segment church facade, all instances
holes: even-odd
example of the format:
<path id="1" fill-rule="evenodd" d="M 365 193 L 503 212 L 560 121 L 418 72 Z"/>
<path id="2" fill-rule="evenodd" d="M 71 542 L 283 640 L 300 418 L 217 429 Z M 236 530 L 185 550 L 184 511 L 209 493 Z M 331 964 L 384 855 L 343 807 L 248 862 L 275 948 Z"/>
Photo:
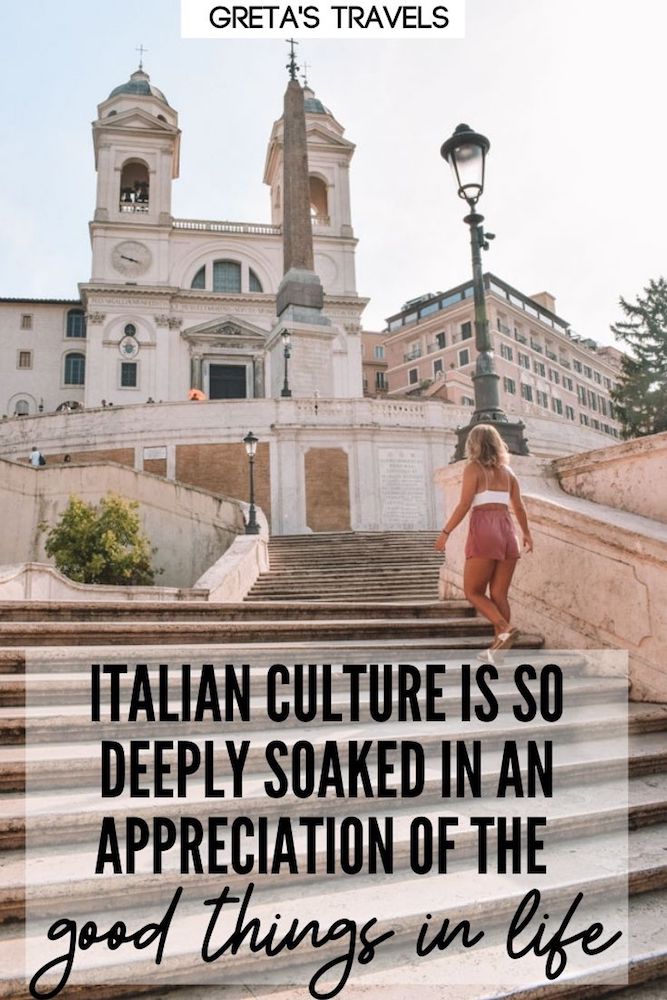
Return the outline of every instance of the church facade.
<path id="1" fill-rule="evenodd" d="M 283 117 L 275 122 L 268 144 L 264 180 L 270 190 L 271 224 L 258 224 L 172 218 L 172 185 L 178 177 L 181 136 L 177 113 L 141 68 L 99 105 L 93 131 L 97 191 L 91 227 L 91 278 L 79 285 L 81 301 L 0 300 L 3 370 L 0 405 L 7 416 L 52 412 L 62 405 L 95 407 L 107 402 L 116 405 L 185 400 L 193 387 L 210 399 L 252 399 L 279 395 L 284 384 L 283 328 L 276 318 L 276 297 L 283 272 Z M 354 150 L 341 125 L 307 87 L 304 92 L 314 266 L 325 292 L 325 312 L 329 327 L 325 363 L 316 364 L 322 353 L 312 350 L 312 364 L 298 365 L 309 358 L 309 336 L 295 329 L 293 393 L 342 398 L 362 395 L 360 319 L 365 303 L 356 293 L 355 241 L 351 221 L 349 167 Z"/>

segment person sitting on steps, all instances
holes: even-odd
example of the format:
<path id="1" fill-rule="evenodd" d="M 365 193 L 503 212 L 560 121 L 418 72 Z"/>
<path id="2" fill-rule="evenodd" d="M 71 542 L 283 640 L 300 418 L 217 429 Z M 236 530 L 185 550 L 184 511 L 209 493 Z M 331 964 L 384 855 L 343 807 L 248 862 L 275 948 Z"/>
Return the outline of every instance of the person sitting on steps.
<path id="1" fill-rule="evenodd" d="M 471 509 L 468 535 L 465 548 L 464 593 L 469 602 L 494 625 L 495 637 L 486 657 L 490 659 L 494 650 L 511 648 L 519 632 L 511 626 L 508 592 L 520 553 L 519 545 L 509 511 L 511 505 L 523 535 L 523 545 L 527 552 L 532 552 L 533 544 L 517 478 L 509 467 L 508 451 L 497 430 L 489 424 L 477 424 L 470 432 L 466 443 L 467 464 L 464 470 L 461 495 L 457 505 L 435 543 L 436 550 L 444 553 L 449 536 Z"/>

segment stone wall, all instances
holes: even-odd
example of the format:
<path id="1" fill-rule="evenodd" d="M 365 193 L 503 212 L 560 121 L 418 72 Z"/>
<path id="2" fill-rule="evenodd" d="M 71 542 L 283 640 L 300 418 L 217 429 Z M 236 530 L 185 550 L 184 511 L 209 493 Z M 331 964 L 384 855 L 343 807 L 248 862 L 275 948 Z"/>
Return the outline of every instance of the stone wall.
<path id="1" fill-rule="evenodd" d="M 636 439 L 610 447 L 561 459 L 554 464 L 561 487 L 569 494 L 667 523 L 667 432 Z"/>
<path id="2" fill-rule="evenodd" d="M 74 461 L 108 456 L 139 471 L 163 472 L 167 478 L 242 499 L 248 498 L 248 468 L 242 440 L 251 428 L 260 440 L 256 465 L 257 500 L 270 517 L 272 534 L 293 534 L 314 530 L 310 522 L 345 524 L 355 530 L 395 530 L 437 527 L 441 519 L 441 498 L 432 485 L 433 471 L 451 461 L 456 441 L 456 428 L 469 422 L 471 410 L 434 400 L 312 399 L 294 398 L 214 401 L 119 406 L 0 422 L 0 456 L 26 461 L 33 442 L 46 454 L 50 467 L 67 452 Z M 526 431 L 532 454 L 541 457 L 560 457 L 608 444 L 607 436 L 553 417 L 532 417 L 526 419 Z M 306 484 L 308 452 L 321 449 L 345 449 L 347 456 L 349 490 L 342 495 L 342 473 L 337 473 L 336 512 L 331 506 L 334 496 L 321 498 L 331 508 L 328 515 L 314 513 Z"/>
<path id="3" fill-rule="evenodd" d="M 199 487 L 222 495 L 246 498 L 249 493 L 249 465 L 246 450 L 242 442 L 211 444 L 189 444 L 177 445 L 175 450 L 176 458 L 175 477 L 177 481 Z M 254 475 L 255 501 L 270 517 L 271 501 L 269 474 L 269 447 L 266 441 L 258 443 L 255 460 Z"/>
<path id="4" fill-rule="evenodd" d="M 48 465 L 37 469 L 16 463 L 0 461 L 0 520 L 4 528 L 0 535 L 0 565 L 28 562 L 48 562 L 44 549 L 44 533 L 38 529 L 42 522 L 54 524 L 73 493 L 89 502 L 96 502 L 110 491 L 138 502 L 142 528 L 157 550 L 153 565 L 164 570 L 155 580 L 162 586 L 188 587 L 225 552 L 236 536 L 244 530 L 241 506 L 237 501 L 217 496 L 115 465 Z"/>
<path id="5" fill-rule="evenodd" d="M 343 448 L 311 448 L 305 453 L 306 515 L 307 525 L 313 532 L 342 531 L 349 531 L 351 526 L 350 509 L 348 456 Z"/>
<path id="6" fill-rule="evenodd" d="M 663 657 L 667 638 L 667 527 L 656 521 L 568 495 L 560 489 L 552 464 L 528 458 L 514 458 L 512 464 L 519 476 L 535 544 L 533 553 L 521 555 L 510 594 L 514 623 L 525 631 L 544 634 L 546 649 L 590 649 L 617 648 L 629 650 L 631 695 L 634 700 L 667 701 L 667 666 Z M 465 540 L 468 526 L 465 521 L 453 534 L 447 545 L 446 560 L 441 571 L 441 596 L 446 598 L 462 595 Z M 458 501 L 464 462 L 437 472 L 437 479 L 444 492 L 446 509 L 451 511 Z"/>

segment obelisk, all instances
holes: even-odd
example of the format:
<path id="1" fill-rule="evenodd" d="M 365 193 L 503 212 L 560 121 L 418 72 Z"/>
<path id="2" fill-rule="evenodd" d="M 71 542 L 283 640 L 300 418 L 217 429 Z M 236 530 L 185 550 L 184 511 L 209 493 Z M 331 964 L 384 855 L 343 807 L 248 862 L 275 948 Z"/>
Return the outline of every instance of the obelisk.
<path id="1" fill-rule="evenodd" d="M 277 315 L 279 319 L 318 324 L 327 323 L 321 312 L 323 304 L 323 291 L 321 283 L 314 270 L 314 264 L 305 115 L 303 90 L 296 77 L 297 68 L 293 45 L 289 65 L 290 76 L 284 98 L 283 131 L 283 264 L 284 274 L 277 293 Z"/>

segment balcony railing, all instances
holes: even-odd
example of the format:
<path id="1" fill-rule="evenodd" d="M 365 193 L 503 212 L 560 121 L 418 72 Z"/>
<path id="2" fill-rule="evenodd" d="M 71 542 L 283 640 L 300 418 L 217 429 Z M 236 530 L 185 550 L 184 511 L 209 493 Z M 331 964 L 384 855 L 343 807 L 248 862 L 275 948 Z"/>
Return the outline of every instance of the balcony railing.
<path id="1" fill-rule="evenodd" d="M 174 219 L 172 225 L 174 229 L 243 234 L 248 235 L 281 235 L 281 227 L 272 225 L 241 223 L 223 221 L 201 220 Z"/>
<path id="2" fill-rule="evenodd" d="M 528 338 L 515 330 L 514 334 L 516 341 L 524 345 L 528 343 Z"/>
<path id="3" fill-rule="evenodd" d="M 119 210 L 123 213 L 148 213 L 149 209 L 149 202 L 120 201 L 119 206 Z"/>
<path id="4" fill-rule="evenodd" d="M 417 359 L 422 357 L 422 352 L 421 348 L 417 348 L 403 355 L 404 362 L 409 362 Z"/>
<path id="5" fill-rule="evenodd" d="M 510 336 L 511 334 L 510 328 L 505 324 L 498 322 L 498 327 L 499 331 L 505 335 Z"/>
<path id="6" fill-rule="evenodd" d="M 557 362 L 558 358 L 556 354 L 551 351 L 547 350 L 545 352 L 547 358 L 548 358 L 553 361 Z"/>
<path id="7" fill-rule="evenodd" d="M 544 353 L 544 350 L 542 346 L 537 342 L 531 339 L 530 344 L 532 349 L 538 352 L 539 353 Z"/>

